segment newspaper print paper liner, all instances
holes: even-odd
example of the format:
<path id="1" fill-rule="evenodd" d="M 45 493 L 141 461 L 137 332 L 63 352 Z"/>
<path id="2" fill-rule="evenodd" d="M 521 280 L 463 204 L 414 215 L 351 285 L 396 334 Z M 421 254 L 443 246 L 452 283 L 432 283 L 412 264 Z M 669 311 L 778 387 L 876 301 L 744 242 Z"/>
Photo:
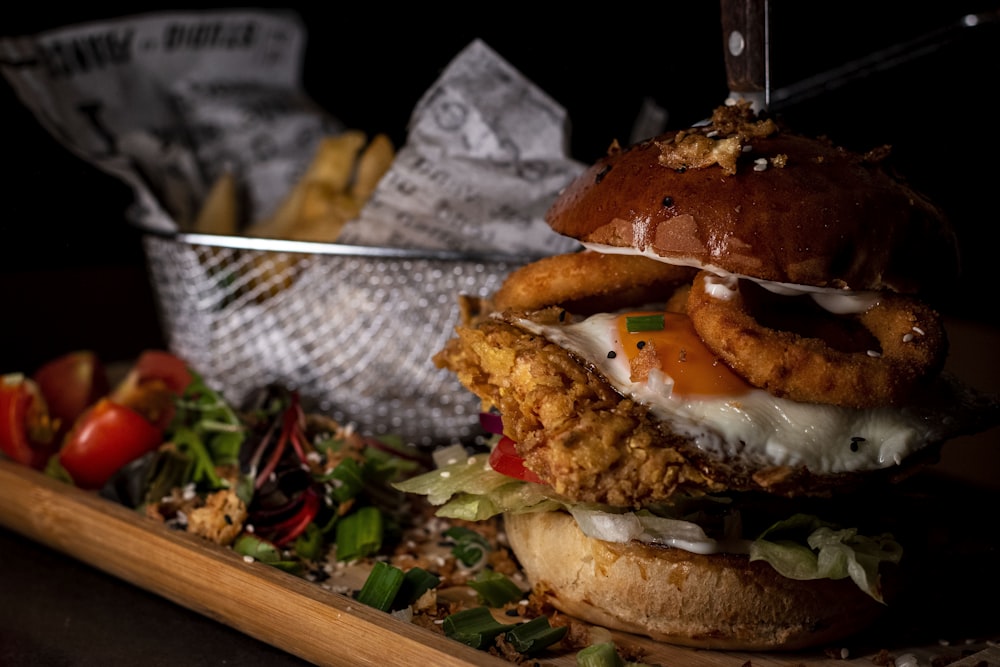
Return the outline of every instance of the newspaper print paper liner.
<path id="1" fill-rule="evenodd" d="M 237 407 L 256 390 L 274 381 L 299 392 L 305 409 L 319 411 L 370 435 L 397 435 L 419 446 L 429 446 L 474 438 L 479 432 L 479 401 L 449 373 L 434 366 L 431 357 L 446 344 L 459 320 L 459 294 L 488 297 L 519 262 L 499 259 L 452 259 L 285 252 L 208 245 L 149 233 L 143 242 L 168 348 L 198 370 L 206 381 Z"/>

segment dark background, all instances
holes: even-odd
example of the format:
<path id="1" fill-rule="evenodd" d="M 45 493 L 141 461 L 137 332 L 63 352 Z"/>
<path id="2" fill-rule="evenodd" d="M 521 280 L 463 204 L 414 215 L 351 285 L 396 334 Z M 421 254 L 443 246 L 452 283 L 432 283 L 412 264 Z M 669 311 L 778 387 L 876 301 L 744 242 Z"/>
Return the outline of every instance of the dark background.
<path id="1" fill-rule="evenodd" d="M 372 3 L 344 11 L 339 4 L 323 9 L 297 8 L 310 30 L 303 83 L 312 97 L 351 127 L 390 134 L 401 146 L 412 106 L 447 64 L 472 39 L 480 37 L 567 109 L 572 122 L 572 156 L 587 163 L 601 155 L 612 139 L 626 140 L 645 97 L 667 110 L 669 127 L 681 127 L 706 116 L 727 96 L 719 7 L 714 1 L 684 2 L 604 3 L 582 14 L 509 3 L 433 7 L 409 3 L 399 10 Z M 967 12 L 1000 12 L 1000 3 L 955 1 L 916 8 L 909 2 L 799 3 L 785 0 L 772 2 L 772 82 L 776 89 L 861 57 L 936 32 L 944 41 L 898 64 L 884 58 L 876 72 L 821 95 L 776 109 L 802 131 L 828 134 L 838 143 L 861 150 L 890 143 L 900 170 L 947 211 L 955 223 L 966 259 L 962 287 L 940 307 L 947 315 L 989 324 L 999 323 L 996 297 L 983 287 L 991 285 L 998 217 L 996 204 L 998 136 L 993 98 L 1000 75 L 1000 29 L 997 24 L 948 30 Z M 137 231 L 127 225 L 123 214 L 132 197 L 123 185 L 73 156 L 42 129 L 2 79 L 0 83 L 2 213 L 0 230 L 0 372 L 33 370 L 40 362 L 74 348 L 93 348 L 106 360 L 129 359 L 144 347 L 163 345 Z M 185 5 L 94 5 L 59 9 L 19 3 L 18 9 L 0 9 L 0 33 L 19 36 L 65 25 L 158 9 L 184 9 Z"/>

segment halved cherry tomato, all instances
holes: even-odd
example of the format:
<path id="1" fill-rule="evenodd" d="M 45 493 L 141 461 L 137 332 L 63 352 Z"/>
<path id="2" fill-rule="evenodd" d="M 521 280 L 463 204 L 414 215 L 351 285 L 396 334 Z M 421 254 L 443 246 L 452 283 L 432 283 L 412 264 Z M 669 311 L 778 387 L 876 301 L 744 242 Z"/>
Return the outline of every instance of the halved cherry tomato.
<path id="1" fill-rule="evenodd" d="M 506 436 L 502 436 L 495 446 L 490 455 L 489 460 L 490 466 L 497 472 L 524 481 L 538 483 L 544 483 L 536 473 L 525 467 L 523 458 L 517 454 L 514 441 Z"/>
<path id="2" fill-rule="evenodd" d="M 37 384 L 48 406 L 49 414 L 56 424 L 59 439 L 68 432 L 77 418 L 100 398 L 109 392 L 110 386 L 106 371 L 94 351 L 82 350 L 68 353 L 47 362 L 37 369 L 31 377 Z"/>
<path id="3" fill-rule="evenodd" d="M 142 353 L 127 375 L 109 396 L 114 402 L 127 406 L 140 413 L 159 427 L 166 428 L 173 416 L 175 407 L 174 398 L 182 394 L 193 379 L 185 362 L 169 352 L 158 350 L 147 350 Z"/>
<path id="4" fill-rule="evenodd" d="M 160 446 L 164 432 L 136 410 L 103 397 L 79 418 L 67 435 L 58 456 L 60 463 L 70 475 L 77 486 L 87 489 L 99 489 L 119 468 Z"/>
<path id="5" fill-rule="evenodd" d="M 48 458 L 53 452 L 56 446 L 55 430 L 51 421 L 45 400 L 37 384 L 32 380 L 19 373 L 6 374 L 0 378 L 0 451 L 16 462 L 38 469 L 43 468 Z"/>
<path id="6" fill-rule="evenodd" d="M 162 350 L 147 350 L 142 352 L 133 367 L 133 372 L 137 375 L 139 384 L 152 380 L 162 380 L 173 393 L 178 395 L 182 394 L 191 382 L 192 377 L 187 365 L 183 360 L 169 352 Z"/>

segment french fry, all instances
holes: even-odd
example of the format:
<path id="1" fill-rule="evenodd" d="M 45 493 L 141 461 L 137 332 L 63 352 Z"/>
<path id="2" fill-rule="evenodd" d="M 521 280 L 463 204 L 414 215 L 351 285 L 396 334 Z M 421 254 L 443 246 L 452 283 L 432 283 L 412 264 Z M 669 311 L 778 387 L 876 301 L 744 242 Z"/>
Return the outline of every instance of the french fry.
<path id="1" fill-rule="evenodd" d="M 251 226 L 248 233 L 258 237 L 296 239 L 302 234 L 295 232 L 297 227 L 310 225 L 310 219 L 326 214 L 326 200 L 346 190 L 352 178 L 359 151 L 365 144 L 366 136 L 363 132 L 352 130 L 339 135 L 324 138 L 320 143 L 308 168 L 271 217 Z"/>
<path id="2" fill-rule="evenodd" d="M 363 204 L 367 201 L 374 191 L 378 183 L 388 170 L 395 157 L 395 151 L 390 139 L 385 134 L 378 134 L 371 141 L 360 157 L 354 182 L 351 189 L 352 196 Z"/>
<path id="3" fill-rule="evenodd" d="M 230 235 L 237 234 L 239 226 L 239 208 L 237 194 L 237 185 L 235 177 L 230 171 L 225 171 L 217 179 L 213 185 L 194 222 L 193 231 L 197 233 Z"/>
<path id="4" fill-rule="evenodd" d="M 249 226 L 244 232 L 253 237 L 322 242 L 335 242 L 347 222 L 356 218 L 391 165 L 396 153 L 388 135 L 378 134 L 368 143 L 366 133 L 351 129 L 340 134 L 323 138 L 318 144 L 312 159 L 303 174 L 270 216 Z M 215 182 L 195 222 L 195 230 L 207 233 L 234 234 L 240 231 L 239 204 L 235 177 L 227 171 Z M 246 266 L 250 272 L 244 289 L 259 293 L 257 300 L 266 299 L 291 285 L 298 271 L 300 257 L 294 254 L 258 252 Z"/>

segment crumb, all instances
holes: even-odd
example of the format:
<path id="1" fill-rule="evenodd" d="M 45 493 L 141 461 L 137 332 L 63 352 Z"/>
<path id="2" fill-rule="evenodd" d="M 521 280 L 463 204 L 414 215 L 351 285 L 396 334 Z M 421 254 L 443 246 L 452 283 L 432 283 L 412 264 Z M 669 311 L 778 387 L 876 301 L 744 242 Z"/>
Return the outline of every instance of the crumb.
<path id="1" fill-rule="evenodd" d="M 678 132 L 671 140 L 656 142 L 661 151 L 659 159 L 660 164 L 678 170 L 699 169 L 718 164 L 727 175 L 735 174 L 738 159 L 752 139 L 770 136 L 779 130 L 773 119 L 756 117 L 749 102 L 742 101 L 736 104 L 719 107 L 713 112 L 712 122 L 708 125 Z M 775 166 L 786 166 L 787 156 L 772 162 Z"/>

